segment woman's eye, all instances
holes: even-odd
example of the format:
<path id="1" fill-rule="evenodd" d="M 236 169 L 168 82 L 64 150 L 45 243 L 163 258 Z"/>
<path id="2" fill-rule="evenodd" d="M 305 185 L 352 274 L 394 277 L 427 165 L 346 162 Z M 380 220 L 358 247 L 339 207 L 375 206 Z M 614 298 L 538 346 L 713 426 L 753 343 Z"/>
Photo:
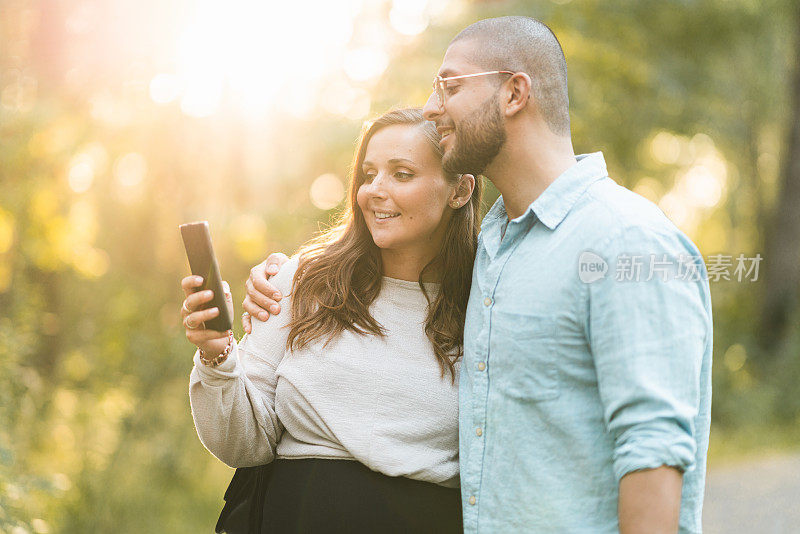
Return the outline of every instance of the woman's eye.
<path id="1" fill-rule="evenodd" d="M 365 173 L 364 176 L 364 182 L 367 183 L 371 183 L 374 179 L 376 175 L 375 173 Z"/>
<path id="2" fill-rule="evenodd" d="M 415 176 L 411 173 L 402 171 L 397 171 L 395 174 L 396 177 L 400 179 L 409 179 Z"/>

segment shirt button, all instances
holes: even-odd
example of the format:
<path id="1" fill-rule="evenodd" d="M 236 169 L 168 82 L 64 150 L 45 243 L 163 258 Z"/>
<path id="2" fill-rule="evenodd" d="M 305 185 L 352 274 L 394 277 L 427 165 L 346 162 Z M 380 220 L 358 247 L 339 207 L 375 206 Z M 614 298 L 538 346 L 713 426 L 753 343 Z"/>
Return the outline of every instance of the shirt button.
<path id="1" fill-rule="evenodd" d="M 476 501 L 476 497 L 473 495 L 474 496 L 470 496 L 469 500 L 469 504 L 471 505 L 475 505 Z"/>
<path id="2" fill-rule="evenodd" d="M 492 302 L 492 300 L 490 297 L 486 297 L 484 300 L 484 303 L 486 307 L 487 307 L 491 306 Z"/>
<path id="3" fill-rule="evenodd" d="M 480 437 L 483 433 L 482 429 L 479 426 L 476 430 L 476 435 Z"/>
<path id="4" fill-rule="evenodd" d="M 478 370 L 480 371 L 484 371 L 486 367 L 486 364 L 483 362 L 479 362 L 477 365 Z"/>

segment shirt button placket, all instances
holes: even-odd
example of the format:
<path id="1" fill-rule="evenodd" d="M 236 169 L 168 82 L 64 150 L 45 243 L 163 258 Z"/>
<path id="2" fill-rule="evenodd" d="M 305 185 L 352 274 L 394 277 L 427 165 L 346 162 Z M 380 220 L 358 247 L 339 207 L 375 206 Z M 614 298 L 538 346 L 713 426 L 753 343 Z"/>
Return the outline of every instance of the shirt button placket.
<path id="1" fill-rule="evenodd" d="M 479 438 L 483 437 L 486 407 L 488 403 L 489 387 L 487 374 L 482 372 L 486 369 L 489 356 L 489 337 L 491 330 L 491 312 L 494 301 L 489 294 L 485 294 L 483 299 L 484 309 L 484 318 L 483 325 L 485 345 L 481 349 L 484 358 L 477 363 L 477 368 L 480 372 L 475 381 L 475 393 L 480 392 L 480 397 L 481 402 L 474 411 L 475 436 Z M 473 440 L 471 456 L 476 459 L 475 464 L 476 477 L 472 480 L 471 489 L 474 493 L 468 498 L 469 506 L 477 513 L 477 497 L 482 478 L 485 441 L 482 439 Z M 476 522 L 474 526 L 477 531 L 477 516 L 473 516 L 472 520 Z"/>

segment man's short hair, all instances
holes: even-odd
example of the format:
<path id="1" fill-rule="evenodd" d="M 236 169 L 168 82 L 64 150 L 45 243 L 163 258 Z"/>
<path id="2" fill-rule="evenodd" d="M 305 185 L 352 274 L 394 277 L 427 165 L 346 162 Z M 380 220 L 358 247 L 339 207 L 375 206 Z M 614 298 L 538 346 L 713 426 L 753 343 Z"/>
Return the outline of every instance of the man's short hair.
<path id="1" fill-rule="evenodd" d="M 488 70 L 508 70 L 527 73 L 531 77 L 533 95 L 542 114 L 551 130 L 558 135 L 570 135 L 569 102 L 567 83 L 567 67 L 565 57 L 559 41 L 548 26 L 533 18 L 521 16 L 507 16 L 478 21 L 461 31 L 453 40 L 451 44 L 461 40 L 475 40 L 477 45 L 470 60 L 474 63 Z"/>

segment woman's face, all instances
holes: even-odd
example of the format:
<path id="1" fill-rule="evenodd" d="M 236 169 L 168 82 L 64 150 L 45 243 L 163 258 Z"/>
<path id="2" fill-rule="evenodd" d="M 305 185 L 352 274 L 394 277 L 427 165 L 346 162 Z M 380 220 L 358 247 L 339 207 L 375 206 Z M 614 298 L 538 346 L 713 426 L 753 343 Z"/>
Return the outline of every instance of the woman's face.
<path id="1" fill-rule="evenodd" d="M 368 142 L 361 171 L 364 179 L 357 192 L 357 201 L 376 245 L 383 250 L 388 250 L 433 256 L 439 251 L 449 218 L 452 214 L 448 204 L 454 189 L 445 179 L 440 158 L 434 151 L 419 125 L 391 125 L 378 130 Z"/>

